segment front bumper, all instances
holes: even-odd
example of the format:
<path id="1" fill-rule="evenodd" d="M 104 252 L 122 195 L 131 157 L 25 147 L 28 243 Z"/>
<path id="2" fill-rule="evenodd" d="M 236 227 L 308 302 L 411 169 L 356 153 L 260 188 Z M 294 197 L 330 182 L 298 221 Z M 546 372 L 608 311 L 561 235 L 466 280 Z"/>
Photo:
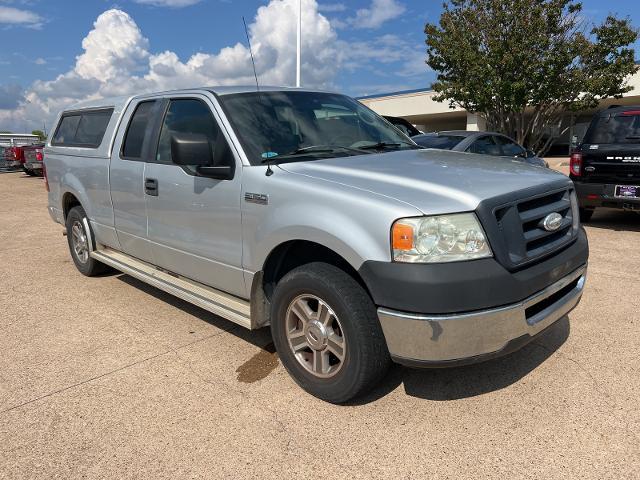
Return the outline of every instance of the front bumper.
<path id="1" fill-rule="evenodd" d="M 588 208 L 604 207 L 617 209 L 634 210 L 640 210 L 640 198 L 627 198 L 615 197 L 615 186 L 623 183 L 614 184 L 592 183 L 582 183 L 578 181 L 574 181 L 577 196 L 580 207 L 590 209 Z"/>
<path id="2" fill-rule="evenodd" d="M 395 362 L 411 366 L 439 367 L 473 363 L 510 353 L 523 346 L 548 327 L 563 317 L 579 304 L 586 279 L 587 265 L 584 265 L 552 284 L 522 301 L 498 308 L 456 314 L 434 315 L 413 314 L 379 307 L 378 313 L 389 351 Z"/>

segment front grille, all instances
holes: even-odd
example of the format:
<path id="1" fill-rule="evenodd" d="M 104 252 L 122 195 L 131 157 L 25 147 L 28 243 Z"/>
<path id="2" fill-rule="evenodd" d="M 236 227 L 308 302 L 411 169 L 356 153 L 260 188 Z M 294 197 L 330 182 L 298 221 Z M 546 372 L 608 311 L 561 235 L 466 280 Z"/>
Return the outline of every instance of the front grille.
<path id="1" fill-rule="evenodd" d="M 576 237 L 578 228 L 577 203 L 573 188 L 564 188 L 540 193 L 503 204 L 497 205 L 490 209 L 491 215 L 482 215 L 485 222 L 489 223 L 487 230 L 490 242 L 494 245 L 494 251 L 496 258 L 508 268 L 513 269 L 548 255 L 564 247 Z M 543 223 L 546 217 L 553 213 L 558 213 L 561 218 L 560 225 L 556 230 L 550 231 L 544 228 Z"/>

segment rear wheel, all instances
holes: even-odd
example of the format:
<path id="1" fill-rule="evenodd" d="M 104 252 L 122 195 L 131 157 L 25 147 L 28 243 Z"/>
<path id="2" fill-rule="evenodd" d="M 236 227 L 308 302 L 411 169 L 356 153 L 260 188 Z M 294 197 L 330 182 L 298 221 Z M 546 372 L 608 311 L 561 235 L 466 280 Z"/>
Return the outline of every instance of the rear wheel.
<path id="1" fill-rule="evenodd" d="M 580 220 L 581 222 L 585 223 L 589 222 L 595 211 L 595 209 L 593 209 L 579 208 Z"/>
<path id="2" fill-rule="evenodd" d="M 89 227 L 89 233 L 86 229 L 89 224 L 85 211 L 82 207 L 76 206 L 69 211 L 66 221 L 67 237 L 71 256 L 78 270 L 83 274 L 87 276 L 94 276 L 108 271 L 109 267 L 97 261 L 90 256 L 90 253 L 93 248 L 90 239 L 95 237 Z"/>
<path id="3" fill-rule="evenodd" d="M 304 265 L 293 270 L 283 277 L 277 285 L 272 300 L 271 329 L 274 343 L 284 366 L 296 382 L 305 390 L 318 398 L 334 403 L 342 403 L 369 390 L 385 375 L 390 362 L 389 355 L 373 302 L 362 286 L 344 271 L 332 265 L 318 262 Z"/>

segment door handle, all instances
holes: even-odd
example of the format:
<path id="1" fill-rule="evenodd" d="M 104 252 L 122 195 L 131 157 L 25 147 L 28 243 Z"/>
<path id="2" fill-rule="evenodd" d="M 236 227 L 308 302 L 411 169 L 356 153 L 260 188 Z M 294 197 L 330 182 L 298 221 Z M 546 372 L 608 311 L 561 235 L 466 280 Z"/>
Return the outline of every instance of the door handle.
<path id="1" fill-rule="evenodd" d="M 147 178 L 146 177 L 144 186 L 146 194 L 152 196 L 158 196 L 158 181 L 155 179 Z"/>

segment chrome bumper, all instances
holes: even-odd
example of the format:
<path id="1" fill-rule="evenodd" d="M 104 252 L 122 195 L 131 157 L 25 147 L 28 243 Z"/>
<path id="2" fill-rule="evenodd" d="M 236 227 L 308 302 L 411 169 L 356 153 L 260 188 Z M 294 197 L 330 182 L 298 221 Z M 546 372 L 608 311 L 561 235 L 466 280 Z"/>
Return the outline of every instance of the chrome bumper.
<path id="1" fill-rule="evenodd" d="M 507 347 L 517 341 L 524 345 L 530 339 L 570 312 L 580 302 L 586 278 L 587 266 L 586 264 L 548 287 L 519 303 L 493 309 L 448 315 L 435 315 L 415 314 L 379 308 L 378 314 L 390 354 L 397 362 L 412 365 L 471 363 L 463 361 L 469 359 L 478 361 L 512 351 Z"/>

